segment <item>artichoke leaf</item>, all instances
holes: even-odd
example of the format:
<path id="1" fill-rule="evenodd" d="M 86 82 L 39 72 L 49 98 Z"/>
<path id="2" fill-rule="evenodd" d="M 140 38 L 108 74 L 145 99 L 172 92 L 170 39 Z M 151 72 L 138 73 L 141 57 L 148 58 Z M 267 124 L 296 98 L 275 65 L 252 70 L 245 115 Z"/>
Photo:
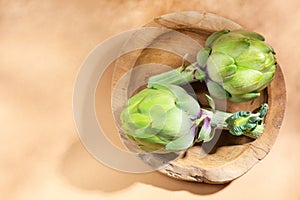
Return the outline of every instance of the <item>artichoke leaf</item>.
<path id="1" fill-rule="evenodd" d="M 260 93 L 258 92 L 251 92 L 253 93 L 249 93 L 238 95 L 233 95 L 235 94 L 228 95 L 228 98 L 227 96 L 228 100 L 230 100 L 232 102 L 242 102 L 252 100 L 260 96 Z"/>
<path id="2" fill-rule="evenodd" d="M 165 148 L 169 151 L 174 151 L 185 150 L 190 147 L 194 144 L 195 134 L 195 130 L 196 126 L 193 126 L 188 134 L 186 134 L 179 138 L 168 143 Z"/>
<path id="3" fill-rule="evenodd" d="M 197 55 L 196 60 L 197 58 L 197 63 L 202 69 L 205 66 L 211 51 L 211 49 L 206 47 L 206 48 L 203 49 L 198 52 Z"/>
<path id="4" fill-rule="evenodd" d="M 213 81 L 208 80 L 206 84 L 210 95 L 213 97 L 217 98 L 218 99 L 226 99 L 227 95 L 226 91 L 224 90 L 222 86 L 217 83 Z"/>
<path id="5" fill-rule="evenodd" d="M 223 35 L 224 35 L 230 32 L 229 30 L 223 30 L 215 32 L 208 37 L 205 43 L 205 47 L 211 47 L 215 41 Z"/>
<path id="6" fill-rule="evenodd" d="M 225 37 L 219 39 L 218 43 L 215 44 L 212 49 L 212 53 L 216 53 L 217 52 L 226 54 L 232 57 L 232 58 L 236 58 L 237 57 L 245 51 L 249 49 L 250 45 L 250 43 L 247 39 L 243 38 L 234 38 L 234 37 L 229 39 Z"/>
<path id="7" fill-rule="evenodd" d="M 197 101 L 182 88 L 178 86 L 174 85 L 160 84 L 154 84 L 153 87 L 155 88 L 167 90 L 173 94 L 176 98 L 176 106 L 186 112 L 191 117 L 197 116 L 199 114 L 200 110 L 200 106 Z"/>
<path id="8" fill-rule="evenodd" d="M 151 128 L 156 130 L 159 131 L 159 134 L 166 138 L 171 139 L 177 138 L 187 133 L 192 125 L 192 123 L 190 119 L 187 114 L 175 106 L 174 108 L 173 108 L 166 112 L 166 114 L 153 120 L 152 125 L 151 123 Z"/>
<path id="9" fill-rule="evenodd" d="M 261 35 L 257 33 L 253 32 L 251 32 L 243 30 L 236 30 L 235 32 L 236 34 L 240 34 L 249 38 L 258 40 L 263 41 L 266 39 Z"/>
<path id="10" fill-rule="evenodd" d="M 211 127 L 210 122 L 210 118 L 207 117 L 205 118 L 199 133 L 198 136 L 197 140 L 198 142 L 202 141 L 206 142 L 211 140 L 213 136 L 212 128 Z"/>
<path id="11" fill-rule="evenodd" d="M 224 82 L 223 85 L 226 91 L 230 91 L 231 94 L 237 94 L 239 95 L 247 93 L 250 91 L 256 91 L 257 89 L 257 87 L 263 79 L 263 74 L 260 72 L 256 70 L 249 69 L 243 68 L 239 68 L 229 81 Z"/>

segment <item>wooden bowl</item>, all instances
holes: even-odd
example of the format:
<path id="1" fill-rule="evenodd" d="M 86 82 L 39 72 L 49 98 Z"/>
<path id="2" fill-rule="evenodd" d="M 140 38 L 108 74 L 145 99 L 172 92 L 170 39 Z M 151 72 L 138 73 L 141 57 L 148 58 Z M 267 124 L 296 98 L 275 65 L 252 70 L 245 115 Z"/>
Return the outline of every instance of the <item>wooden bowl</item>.
<path id="1" fill-rule="evenodd" d="M 191 181 L 217 184 L 221 184 L 229 182 L 241 176 L 267 155 L 275 141 L 279 131 L 283 118 L 286 100 L 286 92 L 284 78 L 280 66 L 278 66 L 275 74 L 275 78 L 267 88 L 262 92 L 260 97 L 252 101 L 241 103 L 235 103 L 227 102 L 227 112 L 234 112 L 239 110 L 252 111 L 260 107 L 261 104 L 265 102 L 269 105 L 268 113 L 265 119 L 265 130 L 262 136 L 255 140 L 242 136 L 238 137 L 230 135 L 227 131 L 222 132 L 215 142 L 214 148 L 205 156 L 200 159 L 200 154 L 203 150 L 202 145 L 196 145 L 188 149 L 184 157 L 169 162 L 167 166 L 159 170 L 162 173 L 174 178 Z M 209 13 L 191 12 L 178 12 L 164 15 L 156 18 L 144 27 L 150 27 L 167 28 L 188 36 L 203 46 L 207 37 L 213 32 L 224 29 L 241 29 L 242 27 L 236 23 L 224 18 Z M 172 31 L 171 33 L 158 34 L 146 48 L 133 51 L 119 58 L 117 62 L 118 64 L 113 77 L 113 85 L 115 86 L 120 77 L 133 67 L 154 63 L 160 63 L 175 68 L 181 65 L 182 57 L 171 52 L 155 48 L 158 44 L 169 45 L 177 39 Z M 203 95 L 206 91 L 206 86 L 200 83 L 192 84 L 201 105 L 207 105 Z M 191 47 L 190 52 L 190 57 L 195 58 L 197 51 Z M 145 38 L 149 36 L 145 35 Z"/>

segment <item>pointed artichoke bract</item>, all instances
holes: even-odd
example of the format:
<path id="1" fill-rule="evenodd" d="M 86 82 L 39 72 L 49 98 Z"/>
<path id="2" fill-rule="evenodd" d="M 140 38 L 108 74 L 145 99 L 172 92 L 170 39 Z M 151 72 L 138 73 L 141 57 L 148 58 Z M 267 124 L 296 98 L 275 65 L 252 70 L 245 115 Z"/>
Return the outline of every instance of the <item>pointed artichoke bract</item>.
<path id="1" fill-rule="evenodd" d="M 276 60 L 273 48 L 264 42 L 264 37 L 256 33 L 243 30 L 225 31 L 223 30 L 212 34 L 206 41 L 206 48 L 199 52 L 198 55 L 206 55 L 208 51 L 210 53 L 207 58 L 201 58 L 208 61 L 204 64 L 203 62 L 198 62 L 207 72 L 207 77 L 209 82 L 211 81 L 216 84 L 208 84 L 208 88 L 211 95 L 220 98 L 220 89 L 223 90 L 225 95 L 230 101 L 237 102 L 247 101 L 255 98 L 259 96 L 259 92 L 266 87 L 273 79 L 276 68 Z M 220 87 L 216 86 L 217 83 Z"/>
<path id="2" fill-rule="evenodd" d="M 154 84 L 151 88 L 147 88 L 143 90 L 129 99 L 125 109 L 121 114 L 122 127 L 128 137 L 136 142 L 141 149 L 151 152 L 154 151 L 158 152 L 177 151 L 184 150 L 193 145 L 196 133 L 197 126 L 194 121 L 200 111 L 200 107 L 197 101 L 182 88 L 176 85 Z"/>

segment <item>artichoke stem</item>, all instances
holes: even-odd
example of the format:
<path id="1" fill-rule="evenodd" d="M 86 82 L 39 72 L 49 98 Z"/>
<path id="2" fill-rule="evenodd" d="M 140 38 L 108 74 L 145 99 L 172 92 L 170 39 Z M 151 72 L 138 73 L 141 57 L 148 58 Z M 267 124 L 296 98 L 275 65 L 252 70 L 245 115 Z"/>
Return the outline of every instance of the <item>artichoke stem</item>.
<path id="1" fill-rule="evenodd" d="M 150 88 L 155 84 L 169 84 L 180 85 L 198 81 L 203 81 L 205 77 L 205 72 L 201 70 L 197 63 L 193 63 L 187 66 L 182 66 L 178 68 L 150 77 L 147 87 Z"/>
<path id="2" fill-rule="evenodd" d="M 223 111 L 216 110 L 215 114 L 214 112 L 211 119 L 211 126 L 214 127 L 218 128 L 219 129 L 227 129 L 228 131 L 227 123 L 224 121 L 233 114 L 231 113 L 223 112 Z"/>

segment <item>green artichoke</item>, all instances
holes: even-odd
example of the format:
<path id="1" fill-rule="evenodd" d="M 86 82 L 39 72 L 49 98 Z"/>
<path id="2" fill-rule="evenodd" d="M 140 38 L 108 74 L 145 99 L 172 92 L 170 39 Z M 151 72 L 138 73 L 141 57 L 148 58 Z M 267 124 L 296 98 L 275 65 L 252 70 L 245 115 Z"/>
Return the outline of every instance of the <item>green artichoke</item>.
<path id="1" fill-rule="evenodd" d="M 205 44 L 205 48 L 198 52 L 197 57 L 197 62 L 187 66 L 183 66 L 165 73 L 154 76 L 149 79 L 148 85 L 150 88 L 152 84 L 157 83 L 177 84 L 177 85 L 200 80 L 201 81 L 205 80 L 209 91 L 212 96 L 221 99 L 225 97 L 232 102 L 241 102 L 250 100 L 260 96 L 259 92 L 265 88 L 273 79 L 277 64 L 273 48 L 264 42 L 264 37 L 256 33 L 243 30 L 237 30 L 231 31 L 227 30 L 223 30 L 214 33 L 208 37 Z"/>
<path id="2" fill-rule="evenodd" d="M 154 84 L 152 88 L 148 88 L 143 90 L 128 100 L 126 109 L 121 114 L 121 118 L 122 126 L 128 137 L 138 143 L 140 148 L 147 151 L 174 151 L 186 149 L 192 145 L 195 137 L 196 129 L 197 125 L 195 124 L 195 120 L 200 112 L 200 107 L 196 100 L 186 92 L 183 88 L 173 85 Z"/>
<path id="3" fill-rule="evenodd" d="M 128 138 L 135 142 L 143 150 L 150 152 L 169 152 L 185 150 L 190 147 L 196 142 L 204 141 L 205 142 L 209 141 L 213 138 L 216 128 L 229 130 L 232 135 L 246 135 L 255 138 L 259 137 L 263 132 L 264 127 L 263 123 L 263 119 L 266 114 L 268 108 L 266 104 L 262 106 L 261 110 L 257 113 L 245 112 L 228 113 L 215 110 L 213 99 L 207 96 L 209 102 L 212 108 L 207 109 L 201 108 L 198 102 L 182 88 L 176 85 L 164 84 L 153 84 L 151 88 L 147 88 L 141 91 L 132 97 L 127 102 L 126 107 L 122 112 L 120 117 L 123 131 Z"/>

